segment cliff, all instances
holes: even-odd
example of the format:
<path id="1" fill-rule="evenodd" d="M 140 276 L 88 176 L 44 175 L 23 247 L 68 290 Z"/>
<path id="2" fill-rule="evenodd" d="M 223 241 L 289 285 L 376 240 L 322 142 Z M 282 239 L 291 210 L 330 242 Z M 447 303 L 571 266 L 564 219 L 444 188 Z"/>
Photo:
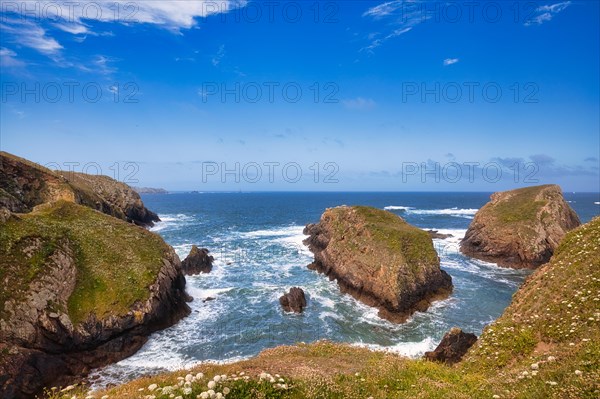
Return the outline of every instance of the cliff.
<path id="1" fill-rule="evenodd" d="M 332 279 L 336 279 L 342 291 L 348 293 L 368 305 L 377 307 L 381 317 L 397 322 L 402 322 L 415 311 L 425 311 L 433 300 L 447 296 L 452 290 L 451 277 L 440 268 L 438 256 L 428 233 L 408 224 L 398 216 L 386 211 L 363 206 L 345 207 L 329 208 L 324 212 L 319 223 L 310 225 L 305 228 L 305 234 L 311 235 L 305 241 L 314 255 L 314 261 L 309 267 L 327 275 Z"/>
<path id="2" fill-rule="evenodd" d="M 2 285 L 0 296 L 0 345 L 3 355 L 0 370 L 0 395 L 4 398 L 20 398 L 31 397 L 46 385 L 65 382 L 96 367 L 120 360 L 138 350 L 151 332 L 173 324 L 190 311 L 186 303 L 185 282 L 177 255 L 160 237 L 142 228 L 68 201 L 60 200 L 52 203 L 40 205 L 31 213 L 12 216 L 0 226 L 0 278 Z"/>
<path id="3" fill-rule="evenodd" d="M 580 224 L 579 218 L 564 199 L 560 187 L 555 185 L 542 185 L 495 193 L 491 196 L 491 200 L 477 212 L 460 245 L 460 251 L 469 256 L 494 263 L 504 267 L 519 268 L 535 268 L 547 262 L 566 233 Z"/>
<path id="4" fill-rule="evenodd" d="M 125 184 L 106 176 L 93 175 L 71 172 L 55 172 L 32 162 L 5 152 L 0 152 L 0 207 L 16 213 L 30 212 L 35 206 L 45 203 L 60 200 L 64 200 L 90 207 L 112 216 L 143 226 L 152 226 L 154 222 L 160 220 L 156 214 L 148 210 L 143 204 L 138 193 Z"/>

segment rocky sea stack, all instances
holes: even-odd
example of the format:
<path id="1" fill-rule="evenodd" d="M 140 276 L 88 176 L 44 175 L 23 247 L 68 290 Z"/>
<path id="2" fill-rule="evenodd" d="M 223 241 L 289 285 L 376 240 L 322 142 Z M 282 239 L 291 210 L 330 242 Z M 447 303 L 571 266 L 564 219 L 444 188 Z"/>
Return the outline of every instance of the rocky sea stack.
<path id="1" fill-rule="evenodd" d="M 301 288 L 297 287 L 293 287 L 286 293 L 279 298 L 280 305 L 282 306 L 283 310 L 287 312 L 302 313 L 307 304 L 305 294 Z"/>
<path id="2" fill-rule="evenodd" d="M 580 221 L 577 215 L 564 199 L 560 187 L 556 185 L 542 185 L 495 193 L 491 196 L 491 200 L 477 212 L 460 245 L 460 250 L 466 255 L 486 261 L 493 262 L 503 267 L 518 268 L 535 268 L 549 261 L 554 251 L 567 232 L 580 225 Z"/>
<path id="3" fill-rule="evenodd" d="M 348 293 L 368 305 L 379 308 L 379 316 L 395 322 L 404 322 L 413 312 L 426 310 L 433 300 L 446 297 L 452 290 L 451 277 L 444 271 L 440 269 L 439 259 L 429 233 L 410 225 L 393 213 L 374 208 L 362 206 L 343 206 L 327 209 L 323 214 L 319 223 L 308 225 L 303 232 L 309 236 L 305 241 L 314 255 L 314 262 L 308 267 L 327 275 L 332 279 L 336 279 L 342 291 Z"/>
<path id="4" fill-rule="evenodd" d="M 445 334 L 442 340 L 434 351 L 425 352 L 424 357 L 427 360 L 440 362 L 448 364 L 454 364 L 459 362 L 467 352 L 472 345 L 477 341 L 477 336 L 471 333 L 465 333 L 459 328 L 455 327 Z"/>
<path id="5" fill-rule="evenodd" d="M 5 217 L 0 226 L 0 398 L 33 398 L 45 386 L 67 384 L 95 368 L 120 360 L 136 352 L 146 341 L 150 333 L 173 324 L 191 312 L 186 303 L 185 282 L 178 256 L 159 236 L 129 222 L 121 191 L 111 195 L 108 186 L 92 186 L 99 191 L 79 190 L 86 182 L 101 181 L 95 177 L 79 176 L 75 185 L 32 163 L 2 153 L 2 195 Z M 117 219 L 98 210 L 118 212 Z M 90 201 L 101 201 L 99 210 Z M 145 209 L 140 202 L 138 211 Z"/>
<path id="6" fill-rule="evenodd" d="M 209 250 L 205 248 L 200 248 L 195 245 L 193 245 L 191 250 L 187 257 L 182 261 L 182 269 L 186 275 L 196 275 L 202 273 L 210 273 L 212 269 L 212 264 L 214 260 L 213 256 L 209 255 Z"/>

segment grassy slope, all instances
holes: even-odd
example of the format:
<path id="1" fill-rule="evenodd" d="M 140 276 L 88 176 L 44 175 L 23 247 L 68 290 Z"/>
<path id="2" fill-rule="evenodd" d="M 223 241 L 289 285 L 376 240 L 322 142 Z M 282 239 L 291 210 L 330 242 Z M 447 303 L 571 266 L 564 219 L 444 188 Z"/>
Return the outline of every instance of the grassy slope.
<path id="1" fill-rule="evenodd" d="M 3 283 L 0 295 L 0 316 L 6 298 L 14 298 L 24 294 L 28 284 L 44 272 L 45 261 L 59 245 L 70 244 L 76 256 L 77 272 L 77 284 L 68 304 L 68 313 L 74 323 L 81 321 L 92 311 L 99 317 L 109 314 L 126 314 L 135 301 L 146 299 L 149 294 L 147 287 L 153 283 L 162 265 L 163 254 L 168 248 L 161 238 L 143 229 L 88 208 L 60 200 L 56 204 L 42 206 L 32 213 L 21 215 L 0 226 L 0 279 Z M 29 259 L 22 253 L 24 243 L 31 238 L 41 239 L 41 250 Z"/>
<path id="2" fill-rule="evenodd" d="M 534 220 L 539 209 L 548 202 L 544 200 L 535 201 L 536 197 L 542 190 L 551 186 L 552 185 L 540 185 L 542 186 L 527 187 L 511 191 L 513 194 L 509 201 L 504 201 L 497 204 L 491 208 L 492 214 L 498 218 L 502 223 L 525 222 Z"/>
<path id="3" fill-rule="evenodd" d="M 419 360 L 409 360 L 393 355 L 345 345 L 324 342 L 271 349 L 250 360 L 227 365 L 203 365 L 194 369 L 191 373 L 204 372 L 206 376 L 192 384 L 192 394 L 182 397 L 192 398 L 206 390 L 207 379 L 217 374 L 245 373 L 253 378 L 249 381 L 229 381 L 224 384 L 232 389 L 227 398 L 367 398 L 491 398 L 495 395 L 501 398 L 596 398 L 600 396 L 599 375 L 600 343 L 600 217 L 569 233 L 559 247 L 550 263 L 538 269 L 515 295 L 513 302 L 499 319 L 486 329 L 476 347 L 471 350 L 465 360 L 452 368 Z M 138 398 L 149 394 L 147 388 L 152 382 L 161 386 L 176 385 L 186 371 L 145 378 L 96 394 L 98 398 L 106 394 L 113 398 Z M 259 382 L 257 376 L 262 371 L 281 374 L 292 388 L 288 390 L 274 389 L 271 383 Z M 169 397 L 153 392 L 160 399 Z M 60 398 L 63 394 L 54 394 L 52 398 Z"/>

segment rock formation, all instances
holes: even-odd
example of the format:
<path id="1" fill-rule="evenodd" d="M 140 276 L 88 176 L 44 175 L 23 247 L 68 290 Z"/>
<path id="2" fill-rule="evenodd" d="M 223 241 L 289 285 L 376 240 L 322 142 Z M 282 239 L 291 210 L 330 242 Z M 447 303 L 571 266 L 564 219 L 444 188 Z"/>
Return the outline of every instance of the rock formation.
<path id="1" fill-rule="evenodd" d="M 556 185 L 542 185 L 495 193 L 491 196 L 491 200 L 477 212 L 460 245 L 461 252 L 475 258 L 496 263 L 502 267 L 521 268 L 535 268 L 547 262 L 562 239 L 568 231 L 580 225 L 579 218 L 564 199 L 560 187 Z"/>
<path id="2" fill-rule="evenodd" d="M 54 172 L 46 168 L 34 163 L 5 152 L 0 152 L 0 209 L 5 208 L 12 212 L 30 212 L 35 206 L 45 203 L 60 200 L 64 200 L 90 207 L 112 216 L 143 226 L 152 226 L 154 222 L 160 220 L 156 214 L 145 208 L 138 194 L 130 187 L 107 176 L 91 175 L 72 172 Z"/>
<path id="3" fill-rule="evenodd" d="M 183 272 L 187 275 L 196 275 L 202 273 L 209 273 L 212 269 L 212 264 L 214 260 L 213 256 L 208 255 L 209 250 L 204 248 L 199 248 L 194 244 L 188 256 L 183 260 L 182 265 Z"/>
<path id="4" fill-rule="evenodd" d="M 431 361 L 435 361 L 450 364 L 458 363 L 467 352 L 470 347 L 478 340 L 475 334 L 463 332 L 460 328 L 454 327 L 447 333 L 444 336 L 440 343 L 434 351 L 429 351 L 424 354 L 424 358 Z"/>
<path id="5" fill-rule="evenodd" d="M 451 234 L 446 234 L 440 233 L 436 230 L 426 230 L 429 235 L 430 235 L 432 239 L 444 239 L 449 238 L 454 236 Z"/>
<path id="6" fill-rule="evenodd" d="M 126 186 L 109 178 L 74 174 L 68 179 L 28 161 L 2 152 L 0 158 L 0 372 L 0 398 L 32 398 L 46 386 L 67 384 L 95 368 L 120 360 L 136 352 L 146 341 L 150 333 L 173 324 L 190 312 L 180 260 L 172 248 L 157 235 L 130 222 L 147 225 L 156 219 L 154 214 L 146 209 L 137 195 Z"/>
<path id="7" fill-rule="evenodd" d="M 331 280 L 336 279 L 342 291 L 348 293 L 368 305 L 379 308 L 379 316 L 395 322 L 402 322 L 415 311 L 425 311 L 433 300 L 445 297 L 452 291 L 451 277 L 440 268 L 439 259 L 428 233 L 408 224 L 401 218 L 393 213 L 369 207 L 359 206 L 349 207 L 343 206 L 328 209 L 324 212 L 319 223 L 308 225 L 303 232 L 309 236 L 304 242 L 314 254 L 314 262 L 308 267 L 328 275 Z"/>
<path id="8" fill-rule="evenodd" d="M 279 301 L 284 311 L 289 312 L 302 313 L 307 304 L 304 292 L 301 288 L 297 287 L 293 287 L 286 293 L 279 298 Z"/>

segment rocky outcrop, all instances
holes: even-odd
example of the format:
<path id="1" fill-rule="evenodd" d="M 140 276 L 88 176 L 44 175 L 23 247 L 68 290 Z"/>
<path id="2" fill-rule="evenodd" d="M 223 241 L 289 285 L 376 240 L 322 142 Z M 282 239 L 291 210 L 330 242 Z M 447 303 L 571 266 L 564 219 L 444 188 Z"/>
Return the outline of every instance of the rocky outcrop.
<path id="1" fill-rule="evenodd" d="M 49 202 L 64 200 L 90 207 L 112 216 L 143 226 L 151 226 L 156 222 L 160 220 L 157 215 L 145 207 L 138 193 L 125 184 L 106 176 L 93 175 L 71 172 L 56 172 L 29 161 L 4 152 L 0 152 L 0 208 L 19 213 L 30 212 L 35 206 Z"/>
<path id="2" fill-rule="evenodd" d="M 580 219 L 564 199 L 560 187 L 556 185 L 544 185 L 494 193 L 491 200 L 477 212 L 460 245 L 461 252 L 475 258 L 496 263 L 500 266 L 514 268 L 535 268 L 549 261 L 556 247 L 568 231 L 580 225 Z"/>
<path id="3" fill-rule="evenodd" d="M 341 207 L 326 209 L 319 223 L 308 225 L 303 232 L 309 236 L 304 242 L 314 254 L 314 262 L 307 267 L 325 274 L 331 279 L 336 279 L 341 290 L 348 293 L 368 305 L 379 308 L 379 316 L 395 322 L 403 322 L 415 311 L 425 311 L 433 301 L 447 296 L 452 290 L 451 277 L 440 268 L 439 260 L 431 238 L 428 233 L 408 224 L 400 217 L 392 213 L 374 208 L 360 206 Z"/>
<path id="4" fill-rule="evenodd" d="M 465 333 L 460 328 L 454 327 L 447 333 L 444 336 L 440 343 L 434 351 L 425 352 L 424 357 L 426 360 L 435 361 L 448 364 L 453 364 L 458 363 L 467 352 L 471 346 L 473 346 L 477 340 L 477 336 L 471 333 Z"/>
<path id="5" fill-rule="evenodd" d="M 182 263 L 182 269 L 186 275 L 196 275 L 202 273 L 210 273 L 212 269 L 212 264 L 214 260 L 213 256 L 209 255 L 209 250 L 205 248 L 199 248 L 194 244 L 189 254 Z"/>
<path id="6" fill-rule="evenodd" d="M 38 206 L 32 213 L 13 215 L 0 226 L 0 276 L 3 280 L 0 295 L 0 398 L 33 398 L 45 386 L 66 384 L 95 368 L 120 360 L 136 352 L 146 341 L 150 333 L 173 324 L 191 312 L 186 303 L 185 282 L 178 256 L 160 237 L 144 229 L 68 201 L 59 201 Z"/>
<path id="7" fill-rule="evenodd" d="M 304 292 L 301 288 L 297 287 L 293 287 L 286 293 L 279 298 L 280 305 L 282 306 L 283 310 L 287 312 L 302 313 L 307 304 Z"/>
<path id="8" fill-rule="evenodd" d="M 444 239 L 449 238 L 454 236 L 451 234 L 446 234 L 440 233 L 436 230 L 426 230 L 429 234 L 432 239 Z"/>

